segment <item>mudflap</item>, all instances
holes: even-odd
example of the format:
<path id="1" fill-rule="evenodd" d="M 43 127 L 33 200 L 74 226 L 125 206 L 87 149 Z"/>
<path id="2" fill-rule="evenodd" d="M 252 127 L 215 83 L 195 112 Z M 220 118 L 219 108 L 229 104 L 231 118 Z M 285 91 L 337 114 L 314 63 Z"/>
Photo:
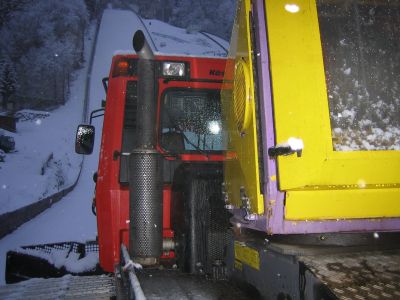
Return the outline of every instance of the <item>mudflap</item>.
<path id="1" fill-rule="evenodd" d="M 5 278 L 7 284 L 14 283 L 33 278 L 50 278 L 61 277 L 68 274 L 84 276 L 89 275 L 97 275 L 104 274 L 98 263 L 98 256 L 99 248 L 96 241 L 92 241 L 85 243 L 67 242 L 37 245 L 28 246 L 24 246 L 12 251 L 7 252 L 6 263 L 6 274 Z"/>

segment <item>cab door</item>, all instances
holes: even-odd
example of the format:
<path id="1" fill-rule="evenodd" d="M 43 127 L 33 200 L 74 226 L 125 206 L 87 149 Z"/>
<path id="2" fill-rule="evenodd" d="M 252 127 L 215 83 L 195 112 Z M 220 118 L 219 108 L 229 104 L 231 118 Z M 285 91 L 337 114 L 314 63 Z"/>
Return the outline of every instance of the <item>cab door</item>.
<path id="1" fill-rule="evenodd" d="M 399 6 L 396 1 L 361 1 L 296 0 L 290 2 L 279 0 L 265 2 L 276 135 L 276 144 L 283 143 L 294 137 L 302 140 L 304 145 L 301 155 L 278 156 L 278 173 L 279 189 L 286 192 L 285 218 L 295 220 L 400 217 L 400 128 L 399 97 L 400 59 L 397 39 L 400 29 Z"/>

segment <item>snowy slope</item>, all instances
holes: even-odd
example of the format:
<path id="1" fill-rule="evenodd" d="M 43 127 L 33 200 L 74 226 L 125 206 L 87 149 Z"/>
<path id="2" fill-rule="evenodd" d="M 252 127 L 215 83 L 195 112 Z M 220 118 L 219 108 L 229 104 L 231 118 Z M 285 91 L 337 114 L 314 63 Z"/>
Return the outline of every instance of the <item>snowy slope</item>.
<path id="1" fill-rule="evenodd" d="M 206 33 L 197 32 L 189 33 L 184 29 L 178 28 L 168 24 L 166 24 L 158 20 L 145 20 L 144 22 L 154 42 L 155 50 L 158 53 L 163 53 L 193 56 L 191 55 L 202 56 L 208 56 L 213 57 L 217 56 L 222 57 L 226 56 L 229 45 L 226 41 Z"/>
<path id="2" fill-rule="evenodd" d="M 73 154 L 73 145 L 71 141 L 75 135 L 76 126 L 81 120 L 80 114 L 75 112 L 82 110 L 82 102 L 83 94 L 79 91 L 83 88 L 75 85 L 72 89 L 78 91 L 67 104 L 45 118 L 39 118 L 17 123 L 17 134 L 8 133 L 6 134 L 15 138 L 17 152 L 6 155 L 6 162 L 0 164 L 0 197 L 1 201 L 0 214 L 17 209 L 47 196 L 51 195 L 65 187 L 73 184 L 79 173 L 81 158 Z M 76 82 L 78 86 L 81 82 Z"/>
<path id="3" fill-rule="evenodd" d="M 63 107 L 51 113 L 49 117 L 39 121 L 33 126 L 19 124 L 18 131 L 16 136 L 18 152 L 7 155 L 7 160 L 0 171 L 0 187 L 5 184 L 10 195 L 7 206 L 12 207 L 10 203 L 16 200 L 12 193 L 20 193 L 24 196 L 17 199 L 29 199 L 19 205 L 26 205 L 28 201 L 32 201 L 32 196 L 41 194 L 46 184 L 42 184 L 29 170 L 37 168 L 40 164 L 28 168 L 22 164 L 24 155 L 28 155 L 32 151 L 31 143 L 35 141 L 35 152 L 30 155 L 25 163 L 33 162 L 36 156 L 41 163 L 45 159 L 50 151 L 54 153 L 54 157 L 68 157 L 69 161 L 77 162 L 74 166 L 69 167 L 67 163 L 63 164 L 62 172 L 75 172 L 76 177 L 77 171 L 76 166 L 82 158 L 74 153 L 74 141 L 75 129 L 81 117 L 86 68 L 79 71 L 68 103 Z M 97 168 L 102 118 L 98 118 L 93 121 L 96 128 L 96 144 L 92 155 L 85 157 L 80 178 L 76 188 L 62 200 L 43 213 L 0 241 L 0 284 L 4 284 L 4 276 L 6 252 L 19 246 L 64 241 L 83 241 L 95 239 L 97 232 L 95 218 L 92 214 L 90 209 L 94 188 L 92 177 Z M 101 101 L 106 96 L 100 79 L 107 76 L 113 55 L 122 52 L 133 52 L 131 44 L 133 35 L 136 30 L 141 29 L 146 33 L 142 23 L 133 12 L 107 9 L 104 13 L 99 31 L 90 84 L 89 111 L 99 108 Z M 225 50 L 219 44 L 227 46 L 226 42 L 215 37 L 217 44 L 201 33 L 188 34 L 183 30 L 155 20 L 146 20 L 148 25 L 158 52 L 173 54 L 216 56 L 225 56 Z M 22 176 L 26 176 L 30 186 L 18 191 L 18 181 Z M 0 195 L 0 207 L 3 206 L 3 190 Z M 51 140 L 63 132 L 63 138 Z M 20 149 L 21 145 L 25 146 L 27 151 Z M 7 175 L 3 172 L 7 167 Z M 75 177 L 71 175 L 71 183 Z M 28 179 L 30 173 L 32 178 Z"/>

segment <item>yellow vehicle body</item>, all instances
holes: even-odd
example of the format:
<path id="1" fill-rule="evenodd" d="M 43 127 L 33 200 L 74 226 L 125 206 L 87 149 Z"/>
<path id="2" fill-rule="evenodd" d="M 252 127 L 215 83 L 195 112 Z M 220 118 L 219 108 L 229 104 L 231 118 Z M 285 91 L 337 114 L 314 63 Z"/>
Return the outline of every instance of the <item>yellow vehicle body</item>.
<path id="1" fill-rule="evenodd" d="M 265 0 L 266 33 L 268 40 L 275 137 L 276 144 L 285 143 L 291 137 L 302 139 L 304 146 L 300 155 L 277 156 L 277 161 L 277 177 L 273 176 L 267 178 L 272 181 L 277 180 L 280 191 L 285 192 L 285 220 L 326 220 L 351 219 L 391 218 L 400 216 L 400 150 L 380 150 L 334 151 L 326 78 L 316 0 L 296 0 L 291 2 L 296 11 L 292 12 L 288 11 L 287 2 L 279 0 Z M 226 84 L 233 84 L 231 96 L 225 92 L 223 103 L 224 112 L 227 117 L 229 159 L 225 167 L 225 184 L 229 201 L 237 207 L 243 206 L 243 190 L 249 200 L 251 213 L 260 215 L 265 212 L 264 198 L 266 194 L 261 192 L 263 180 L 260 176 L 260 170 L 265 168 L 266 162 L 260 159 L 261 153 L 259 147 L 263 144 L 259 132 L 253 60 L 256 54 L 253 48 L 251 28 L 251 0 L 244 0 L 239 3 L 231 44 L 230 60 L 226 72 Z M 266 203 L 276 199 L 265 199 Z"/>
<path id="2" fill-rule="evenodd" d="M 245 37 L 250 37 L 250 21 L 249 19 L 250 1 L 241 1 L 238 5 L 238 9 L 232 35 L 231 47 L 227 64 L 226 71 L 228 78 L 225 83 L 227 84 L 222 95 L 223 103 L 222 108 L 227 120 L 228 137 L 228 151 L 232 151 L 233 155 L 227 155 L 227 160 L 224 165 L 225 180 L 227 191 L 232 202 L 239 207 L 243 204 L 240 193 L 241 188 L 245 188 L 246 197 L 250 200 L 249 207 L 253 213 L 260 214 L 264 213 L 264 201 L 259 176 L 258 162 L 259 158 L 257 141 L 257 127 L 255 115 L 256 112 L 254 88 L 253 67 L 253 59 L 250 38 L 242 38 Z M 229 86 L 233 77 L 233 87 Z"/>

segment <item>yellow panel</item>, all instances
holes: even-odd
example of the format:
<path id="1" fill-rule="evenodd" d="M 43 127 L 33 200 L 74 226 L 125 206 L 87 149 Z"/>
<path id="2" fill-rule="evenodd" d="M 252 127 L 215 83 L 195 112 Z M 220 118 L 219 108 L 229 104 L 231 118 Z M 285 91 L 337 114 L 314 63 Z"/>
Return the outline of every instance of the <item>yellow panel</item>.
<path id="1" fill-rule="evenodd" d="M 372 184 L 400 183 L 400 151 L 363 151 L 337 152 L 333 151 L 323 60 L 315 1 L 299 0 L 292 2 L 300 7 L 299 13 L 290 13 L 285 10 L 286 1 L 279 1 L 266 1 L 273 91 L 276 126 L 276 135 L 277 143 L 287 141 L 289 137 L 297 137 L 302 139 L 304 143 L 304 149 L 301 157 L 291 156 L 279 157 L 279 183 L 282 190 L 318 185 L 340 184 L 345 185 L 357 184 L 360 179 Z"/>
<path id="2" fill-rule="evenodd" d="M 245 193 L 250 202 L 250 213 L 262 214 L 264 210 L 263 196 L 260 191 L 260 185 L 258 161 L 258 149 L 256 136 L 256 119 L 255 115 L 253 74 L 250 35 L 249 18 L 250 4 L 250 0 L 244 0 L 238 2 L 238 9 L 233 30 L 229 58 L 225 74 L 225 88 L 229 89 L 222 93 L 223 103 L 223 111 L 229 136 L 228 141 L 228 159 L 224 165 L 224 179 L 229 201 L 239 208 L 242 204 L 240 189 L 244 188 Z"/>
<path id="3" fill-rule="evenodd" d="M 328 146 L 331 142 L 330 138 L 329 115 L 323 60 L 318 28 L 318 19 L 313 1 L 292 1 L 300 7 L 299 13 L 290 13 L 285 10 L 286 1 L 266 1 L 269 43 L 271 60 L 271 73 L 273 90 L 276 125 L 276 137 L 277 143 L 285 142 L 291 137 L 301 138 L 305 144 L 302 157 L 290 156 L 279 158 L 279 182 L 281 189 L 289 189 L 309 185 L 310 179 L 317 179 L 321 177 L 318 171 L 325 159 Z"/>
<path id="4" fill-rule="evenodd" d="M 235 260 L 246 264 L 250 266 L 255 269 L 259 270 L 260 268 L 260 261 L 259 252 L 256 250 L 246 246 L 246 245 L 241 243 L 237 241 L 235 241 L 234 246 Z"/>
<path id="5" fill-rule="evenodd" d="M 387 217 L 400 216 L 400 188 L 381 189 L 386 185 L 394 187 L 400 182 L 400 151 L 361 151 L 339 152 L 333 151 L 325 77 L 316 5 L 314 0 L 299 0 L 291 1 L 291 5 L 297 5 L 300 10 L 296 13 L 291 13 L 285 10 L 286 1 L 277 0 L 275 1 L 265 1 L 267 18 L 272 82 L 277 143 L 283 143 L 291 137 L 301 138 L 304 143 L 302 156 L 282 156 L 278 158 L 278 176 L 280 190 L 293 190 L 287 194 L 286 211 L 286 218 L 305 219 L 342 218 Z M 357 189 L 361 183 L 377 189 Z M 304 191 L 292 191 L 300 188 Z M 335 189 L 328 190 L 333 185 Z"/>
<path id="6" fill-rule="evenodd" d="M 371 189 L 348 190 L 340 190 L 302 191 L 288 192 L 286 196 L 286 219 L 293 220 L 311 220 L 363 218 L 396 217 L 400 215 L 400 207 L 399 188 Z"/>

